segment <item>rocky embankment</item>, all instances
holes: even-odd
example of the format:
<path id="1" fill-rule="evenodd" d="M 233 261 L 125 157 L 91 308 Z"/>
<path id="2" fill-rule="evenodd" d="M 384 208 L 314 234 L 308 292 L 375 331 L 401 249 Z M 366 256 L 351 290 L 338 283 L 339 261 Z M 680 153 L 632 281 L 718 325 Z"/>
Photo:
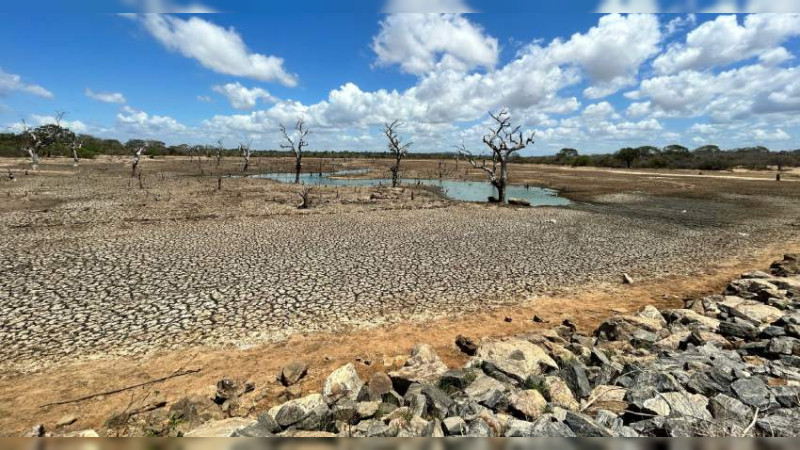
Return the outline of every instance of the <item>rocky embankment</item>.
<path id="1" fill-rule="evenodd" d="M 244 399 L 254 391 L 252 384 L 222 379 L 213 399 L 184 399 L 169 405 L 155 400 L 111 417 L 101 435 L 265 436 L 606 436 L 630 437 L 643 436 L 800 436 L 800 255 L 788 255 L 766 272 L 749 272 L 729 284 L 724 293 L 685 304 L 685 308 L 660 311 L 648 306 L 636 314 L 609 318 L 590 335 L 580 334 L 569 320 L 547 331 L 500 340 L 483 339 L 480 343 L 461 335 L 455 344 L 472 358 L 463 368 L 449 369 L 428 345 L 418 344 L 404 365 L 394 372 L 373 374 L 365 383 L 350 363 L 329 374 L 320 393 L 293 399 L 288 388 L 286 402 L 265 411 L 243 411 Z M 286 366 L 280 376 L 282 384 L 290 386 L 306 375 L 307 365 L 297 362 Z M 29 434 L 51 436 L 41 424 Z M 87 430 L 69 435 L 97 435 Z"/>

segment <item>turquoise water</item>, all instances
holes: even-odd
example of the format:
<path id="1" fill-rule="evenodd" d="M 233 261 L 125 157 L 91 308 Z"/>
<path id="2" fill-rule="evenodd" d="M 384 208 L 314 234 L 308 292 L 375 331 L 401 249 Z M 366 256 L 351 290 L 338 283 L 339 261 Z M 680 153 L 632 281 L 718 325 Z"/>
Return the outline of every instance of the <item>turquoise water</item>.
<path id="1" fill-rule="evenodd" d="M 447 180 L 417 179 L 404 179 L 400 183 L 405 186 L 422 185 L 437 187 L 449 198 L 456 200 L 472 202 L 486 202 L 489 196 L 496 195 L 495 189 L 487 182 Z M 363 179 L 340 178 L 344 176 L 362 174 L 369 171 L 365 169 L 358 169 L 354 170 L 344 170 L 333 173 L 303 173 L 300 177 L 301 184 L 310 185 L 333 186 L 364 186 L 391 185 L 391 180 L 387 178 Z M 568 199 L 559 197 L 557 192 L 550 189 L 531 187 L 527 189 L 523 186 L 517 186 L 509 185 L 507 189 L 507 197 L 528 200 L 533 206 L 563 206 L 571 203 Z M 287 183 L 293 183 L 296 175 L 289 173 L 268 173 L 254 176 L 258 178 L 265 178 Z"/>

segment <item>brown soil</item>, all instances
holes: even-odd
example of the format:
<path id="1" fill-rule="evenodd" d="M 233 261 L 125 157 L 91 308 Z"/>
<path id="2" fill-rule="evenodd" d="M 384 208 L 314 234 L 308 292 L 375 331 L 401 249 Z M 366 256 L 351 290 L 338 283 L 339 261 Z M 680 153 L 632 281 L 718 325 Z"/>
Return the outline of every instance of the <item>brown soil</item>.
<path id="1" fill-rule="evenodd" d="M 414 345 L 421 342 L 431 344 L 450 367 L 462 366 L 467 358 L 454 345 L 455 336 L 462 334 L 476 338 L 509 336 L 555 325 L 566 319 L 573 321 L 583 332 L 589 332 L 605 319 L 616 314 L 633 312 L 648 304 L 659 308 L 682 307 L 682 300 L 720 292 L 729 281 L 743 271 L 765 267 L 783 253 L 800 249 L 800 242 L 781 244 L 755 252 L 747 258 L 721 261 L 715 267 L 691 277 L 674 277 L 625 285 L 592 286 L 569 296 L 534 298 L 514 307 L 475 315 L 427 323 L 407 324 L 334 335 L 326 334 L 296 336 L 283 343 L 263 345 L 246 349 L 209 349 L 199 348 L 154 356 L 146 359 L 118 359 L 66 365 L 53 370 L 0 380 L 0 398 L 5 399 L 0 408 L 0 428 L 13 435 L 34 423 L 43 423 L 50 428 L 64 415 L 74 415 L 80 419 L 70 429 L 102 428 L 104 421 L 115 412 L 122 410 L 134 399 L 155 393 L 171 402 L 185 396 L 212 395 L 214 383 L 224 377 L 252 381 L 258 386 L 251 399 L 259 411 L 276 403 L 277 398 L 284 390 L 276 379 L 281 367 L 289 361 L 299 359 L 310 363 L 309 374 L 297 386 L 303 394 L 320 390 L 326 376 L 337 367 L 352 361 L 364 380 L 375 371 L 388 371 L 402 363 Z M 180 368 L 201 368 L 201 373 L 171 380 L 153 386 L 66 405 L 40 408 L 43 404 L 67 400 L 135 384 L 168 375 Z M 545 320 L 545 324 L 535 324 L 531 320 L 534 314 Z"/>
<path id="2" fill-rule="evenodd" d="M 522 300 L 517 307 L 422 324 L 406 324 L 341 334 L 297 335 L 285 342 L 242 349 L 190 349 L 143 358 L 123 358 L 68 364 L 29 374 L 0 377 L 0 431 L 11 436 L 35 423 L 44 423 L 50 430 L 63 415 L 72 414 L 80 419 L 70 429 L 101 428 L 105 419 L 144 393 L 142 389 L 61 406 L 40 408 L 43 404 L 76 398 L 165 376 L 181 367 L 203 368 L 199 374 L 171 380 L 152 387 L 170 401 L 192 394 L 209 395 L 220 378 L 240 378 L 256 382 L 259 407 L 272 404 L 283 390 L 275 380 L 281 366 L 293 359 L 306 359 L 312 369 L 299 386 L 303 392 L 318 391 L 329 371 L 342 364 L 354 361 L 362 377 L 400 362 L 417 342 L 431 343 L 449 366 L 456 367 L 466 360 L 452 344 L 458 334 L 478 337 L 511 335 L 556 324 L 567 317 L 587 332 L 612 314 L 633 311 L 649 303 L 659 307 L 681 306 L 681 299 L 718 293 L 731 278 L 746 270 L 765 267 L 783 253 L 800 250 L 799 242 L 781 242 L 725 261 L 709 262 L 709 269 L 692 277 L 674 276 L 630 285 L 585 286 L 573 295 Z M 24 213 L 21 225 L 80 229 L 101 220 L 150 221 L 195 220 L 209 216 L 297 214 L 295 188 L 281 185 L 265 191 L 262 180 L 225 179 L 223 193 L 215 193 L 216 177 L 237 172 L 238 161 L 225 161 L 220 168 L 207 163 L 201 178 L 196 166 L 180 158 L 143 161 L 146 189 L 131 188 L 125 158 L 104 158 L 88 162 L 77 171 L 65 160 L 45 161 L 37 174 L 24 175 L 25 160 L 0 159 L 0 177 L 10 168 L 18 175 L 16 184 L 3 179 L 0 185 L 0 212 Z M 800 185 L 795 174 L 789 174 L 778 184 L 771 172 L 724 173 L 723 177 L 676 171 L 616 171 L 524 165 L 512 167 L 513 182 L 554 188 L 577 201 L 601 201 L 604 194 L 641 193 L 675 197 L 712 198 L 734 195 L 746 197 L 800 198 Z M 359 203 L 365 192 L 322 190 L 325 203 L 311 213 L 335 213 L 345 210 L 407 207 L 406 200 L 374 205 Z M 67 195 L 71 201 L 107 201 L 110 206 L 51 221 L 48 210 L 62 203 Z M 437 161 L 405 161 L 406 176 L 436 177 Z M 288 159 L 254 158 L 253 173 L 289 169 Z M 445 163 L 446 177 L 481 179 L 481 173 L 461 162 L 457 171 L 453 162 Z M 383 171 L 388 163 L 380 160 L 340 161 L 336 168 L 371 166 Z M 327 171 L 330 160 L 307 160 L 307 167 L 321 166 Z M 534 314 L 551 323 L 539 325 L 530 322 Z M 431 208 L 438 200 L 422 193 Z M 96 184 L 90 189 L 81 189 L 89 179 Z"/>

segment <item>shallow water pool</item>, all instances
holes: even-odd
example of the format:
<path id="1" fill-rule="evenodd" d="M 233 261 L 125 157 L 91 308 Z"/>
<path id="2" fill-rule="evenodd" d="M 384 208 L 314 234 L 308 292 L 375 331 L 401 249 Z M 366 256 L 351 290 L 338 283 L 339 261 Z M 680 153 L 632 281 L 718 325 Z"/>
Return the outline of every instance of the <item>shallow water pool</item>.
<path id="1" fill-rule="evenodd" d="M 417 179 L 403 178 L 400 183 L 407 186 L 422 185 L 437 187 L 450 199 L 472 202 L 486 202 L 489 196 L 497 195 L 495 189 L 487 182 L 450 180 Z M 391 185 L 391 179 L 385 178 L 358 179 L 345 177 L 367 173 L 369 169 L 340 170 L 333 173 L 301 173 L 300 182 L 306 185 L 335 186 L 366 186 Z M 527 188 L 523 186 L 509 185 L 507 189 L 507 197 L 526 200 L 535 206 L 562 206 L 570 204 L 569 200 L 559 196 L 556 190 L 534 187 Z M 286 183 L 293 183 L 295 179 L 294 173 L 265 173 L 253 177 L 270 179 Z"/>

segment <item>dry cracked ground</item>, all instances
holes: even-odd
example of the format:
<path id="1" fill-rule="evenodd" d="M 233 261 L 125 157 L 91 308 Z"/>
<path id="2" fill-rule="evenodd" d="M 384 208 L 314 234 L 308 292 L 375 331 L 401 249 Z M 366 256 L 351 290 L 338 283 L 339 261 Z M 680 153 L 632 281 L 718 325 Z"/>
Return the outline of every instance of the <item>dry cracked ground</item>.
<path id="1" fill-rule="evenodd" d="M 16 180 L 0 181 L 0 372 L 23 371 L 78 358 L 133 355 L 203 345 L 246 345 L 314 331 L 345 331 L 352 328 L 454 316 L 604 282 L 618 282 L 623 272 L 640 279 L 697 272 L 719 260 L 796 238 L 800 221 L 800 183 L 791 177 L 781 184 L 765 179 L 727 180 L 595 172 L 550 168 L 518 167 L 519 180 L 561 188 L 576 201 L 570 207 L 521 209 L 450 202 L 430 192 L 381 188 L 319 188 L 314 191 L 314 208 L 299 213 L 296 188 L 265 180 L 225 178 L 220 192 L 217 177 L 236 170 L 235 161 L 224 167 L 178 160 L 146 160 L 142 182 L 127 175 L 126 160 L 104 159 L 85 163 L 77 170 L 60 160 L 46 162 L 38 173 L 25 174 L 22 160 L 0 162 L 14 171 Z M 352 161 L 353 166 L 381 167 L 380 161 Z M 412 171 L 431 163 L 410 163 Z M 260 161 L 255 169 L 265 171 L 268 162 Z"/>

